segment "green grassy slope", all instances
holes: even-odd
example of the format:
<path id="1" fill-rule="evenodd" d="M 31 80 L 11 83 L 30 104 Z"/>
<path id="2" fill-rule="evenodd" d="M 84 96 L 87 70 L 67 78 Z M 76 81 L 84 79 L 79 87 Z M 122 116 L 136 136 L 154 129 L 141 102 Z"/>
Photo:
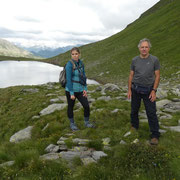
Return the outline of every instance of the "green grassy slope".
<path id="1" fill-rule="evenodd" d="M 180 24 L 180 0 L 162 0 L 147 11 L 138 19 L 134 22 L 129 25 L 122 31 L 104 40 L 94 43 L 86 45 L 81 47 L 81 56 L 85 63 L 86 67 L 86 71 L 89 77 L 100 81 L 101 82 L 110 82 L 119 84 L 124 81 L 125 83 L 128 77 L 131 60 L 134 56 L 139 54 L 137 46 L 139 40 L 146 37 L 150 39 L 152 44 L 151 54 L 155 55 L 159 58 L 161 65 L 161 72 L 163 78 L 170 78 L 172 74 L 178 71 L 180 66 L 180 30 L 179 32 Z M 57 63 L 64 65 L 66 61 L 70 58 L 70 52 L 65 53 L 47 60 L 47 61 Z M 99 74 L 103 72 L 104 73 L 101 77 Z"/>

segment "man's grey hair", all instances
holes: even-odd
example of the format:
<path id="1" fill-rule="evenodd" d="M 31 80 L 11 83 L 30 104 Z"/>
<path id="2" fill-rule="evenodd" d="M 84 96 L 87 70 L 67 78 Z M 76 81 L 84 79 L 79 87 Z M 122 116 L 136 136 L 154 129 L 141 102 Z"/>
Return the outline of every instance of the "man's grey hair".
<path id="1" fill-rule="evenodd" d="M 145 39 L 140 40 L 138 46 L 139 49 L 140 47 L 142 42 L 147 42 L 149 46 L 150 49 L 152 46 L 150 40 L 146 38 L 143 38 Z"/>

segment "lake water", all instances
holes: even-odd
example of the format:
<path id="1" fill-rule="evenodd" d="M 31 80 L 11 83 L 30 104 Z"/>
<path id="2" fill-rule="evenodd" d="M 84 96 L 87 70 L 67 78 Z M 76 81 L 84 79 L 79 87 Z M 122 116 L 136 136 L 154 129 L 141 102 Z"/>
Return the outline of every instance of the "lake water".
<path id="1" fill-rule="evenodd" d="M 58 82 L 60 72 L 63 68 L 58 66 L 47 63 L 31 61 L 0 61 L 0 88 L 5 88 L 10 86 L 23 85 L 33 85 L 44 84 L 50 82 Z M 98 82 L 91 80 L 87 79 L 87 84 L 98 84 Z"/>

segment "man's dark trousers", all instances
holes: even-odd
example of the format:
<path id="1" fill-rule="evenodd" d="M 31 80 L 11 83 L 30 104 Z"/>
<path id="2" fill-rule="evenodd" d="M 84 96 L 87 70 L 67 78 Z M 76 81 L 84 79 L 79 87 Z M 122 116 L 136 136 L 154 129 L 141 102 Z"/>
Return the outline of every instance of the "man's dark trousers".
<path id="1" fill-rule="evenodd" d="M 145 106 L 146 112 L 148 119 L 148 121 L 151 133 L 151 138 L 159 138 L 160 135 L 159 130 L 159 126 L 158 119 L 156 113 L 156 102 L 151 102 L 149 98 L 149 94 L 143 94 L 137 93 L 133 88 L 132 90 L 131 107 L 131 124 L 134 128 L 138 129 L 139 127 L 139 121 L 138 114 L 141 103 L 141 100 L 142 98 Z"/>

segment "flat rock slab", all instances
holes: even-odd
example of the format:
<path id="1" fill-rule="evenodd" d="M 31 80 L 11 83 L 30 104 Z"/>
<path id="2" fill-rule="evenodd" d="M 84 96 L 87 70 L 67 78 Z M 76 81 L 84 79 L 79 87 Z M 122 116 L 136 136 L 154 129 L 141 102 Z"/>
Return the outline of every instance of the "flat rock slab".
<path id="1" fill-rule="evenodd" d="M 50 114 L 57 110 L 62 110 L 63 109 L 68 105 L 66 104 L 52 104 L 50 105 L 46 108 L 41 111 L 40 114 L 42 116 Z"/>
<path id="2" fill-rule="evenodd" d="M 52 144 L 51 144 L 44 150 L 49 153 L 52 152 L 50 153 L 55 153 L 59 151 L 60 150 L 59 146 Z"/>
<path id="3" fill-rule="evenodd" d="M 13 161 L 10 161 L 0 164 L 0 167 L 5 167 L 14 165 L 15 162 Z"/>
<path id="4" fill-rule="evenodd" d="M 49 154 L 45 154 L 41 156 L 40 157 L 41 160 L 56 160 L 60 158 L 60 154 L 58 153 L 47 153 Z"/>
<path id="5" fill-rule="evenodd" d="M 97 161 L 98 160 L 102 157 L 104 157 L 108 155 L 102 151 L 94 151 L 92 154 L 93 159 Z"/>
<path id="6" fill-rule="evenodd" d="M 10 142 L 18 143 L 16 142 L 18 142 L 32 138 L 31 137 L 31 133 L 33 126 L 28 126 L 28 127 L 24 129 L 19 131 L 12 136 L 11 135 Z"/>
<path id="7" fill-rule="evenodd" d="M 169 103 L 173 102 L 167 99 L 163 99 L 163 100 L 158 101 L 157 100 L 156 105 L 158 109 L 162 108 Z"/>

